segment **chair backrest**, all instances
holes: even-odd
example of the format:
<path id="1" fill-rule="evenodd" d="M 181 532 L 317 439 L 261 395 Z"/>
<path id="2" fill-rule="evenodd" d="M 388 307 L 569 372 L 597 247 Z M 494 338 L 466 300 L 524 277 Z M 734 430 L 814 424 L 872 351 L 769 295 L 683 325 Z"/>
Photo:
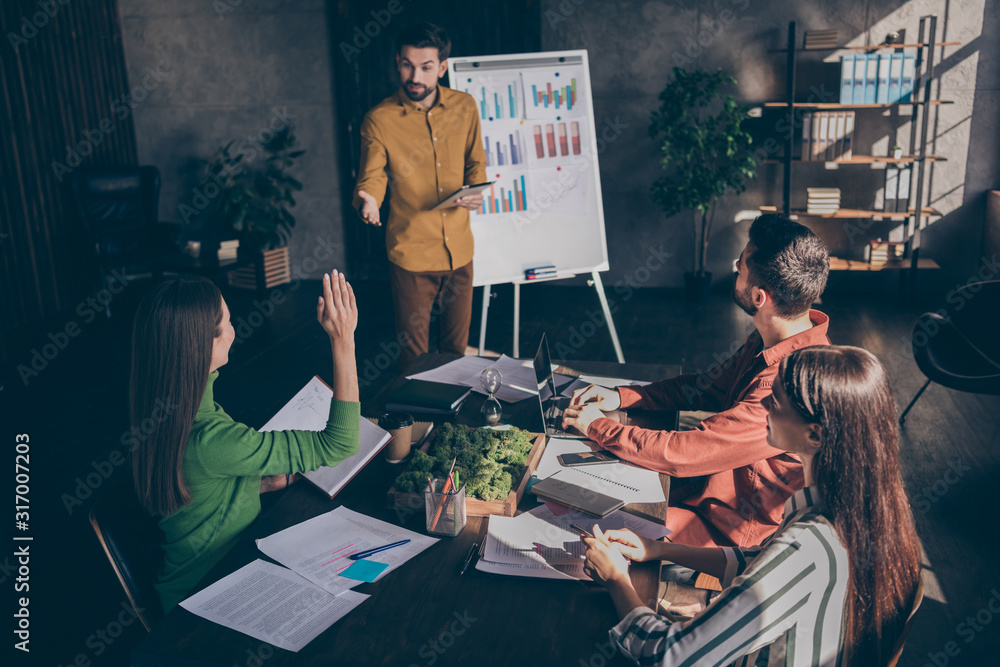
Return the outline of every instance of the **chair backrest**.
<path id="1" fill-rule="evenodd" d="M 953 323 L 966 338 L 984 355 L 996 363 L 1000 365 L 1000 337 L 996 334 L 1000 326 L 1000 280 L 992 280 L 966 285 L 949 294 L 947 300 L 949 305 L 948 313 Z"/>
<path id="2" fill-rule="evenodd" d="M 923 586 L 922 577 L 918 581 L 918 586 L 906 621 L 902 632 L 898 640 L 892 657 L 888 664 L 889 667 L 895 667 L 901 656 L 909 631 L 914 616 L 919 608 L 923 598 Z"/>
<path id="3" fill-rule="evenodd" d="M 147 515 L 140 505 L 132 486 L 131 477 L 126 477 L 105 491 L 95 502 L 90 513 L 91 524 L 104 551 L 121 585 L 147 631 L 164 616 L 155 584 L 162 557 L 163 535 L 155 519 Z"/>
<path id="4" fill-rule="evenodd" d="M 106 230 L 133 227 L 144 227 L 156 223 L 158 219 L 158 208 L 161 179 L 159 170 L 156 166 L 122 167 L 92 167 L 79 170 L 72 175 L 72 185 L 78 211 L 84 226 L 98 237 Z"/>

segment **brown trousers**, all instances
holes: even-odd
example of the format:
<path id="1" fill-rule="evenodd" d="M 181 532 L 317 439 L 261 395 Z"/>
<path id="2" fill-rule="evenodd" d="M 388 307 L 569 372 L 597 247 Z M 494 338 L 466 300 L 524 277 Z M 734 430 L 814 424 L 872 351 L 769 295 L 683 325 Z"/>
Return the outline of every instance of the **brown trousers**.
<path id="1" fill-rule="evenodd" d="M 390 262 L 390 280 L 394 310 L 397 339 L 402 349 L 399 368 L 404 369 L 419 355 L 428 352 L 430 323 L 432 317 L 437 317 L 439 330 L 439 346 L 441 351 L 464 354 L 468 341 L 472 312 L 472 288 L 473 262 L 454 270 L 423 272 L 410 272 Z"/>

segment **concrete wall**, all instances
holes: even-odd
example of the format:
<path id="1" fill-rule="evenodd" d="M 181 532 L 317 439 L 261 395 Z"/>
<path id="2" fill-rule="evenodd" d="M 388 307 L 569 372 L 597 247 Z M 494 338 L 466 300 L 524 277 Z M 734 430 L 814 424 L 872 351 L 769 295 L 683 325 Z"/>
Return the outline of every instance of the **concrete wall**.
<path id="1" fill-rule="evenodd" d="M 206 0 L 119 0 L 130 83 L 139 83 L 151 67 L 167 73 L 160 84 L 135 108 L 135 123 L 140 163 L 159 166 L 164 180 L 159 213 L 162 220 L 183 222 L 181 205 L 194 206 L 202 166 L 217 148 L 231 141 L 252 143 L 268 137 L 267 128 L 281 126 L 285 114 L 291 117 L 300 146 L 308 151 L 291 171 L 304 185 L 291 212 L 297 220 L 289 242 L 292 265 L 304 277 L 317 277 L 325 270 L 344 267 L 344 255 L 331 68 L 325 3 L 321 0 L 252 0 L 213 2 Z M 323 247 L 333 247 L 333 257 L 319 265 L 309 258 L 326 256 Z M 259 165 L 264 157 L 258 153 L 255 162 Z"/>
<path id="2" fill-rule="evenodd" d="M 997 126 L 998 42 L 982 36 L 997 34 L 996 2 L 984 0 L 956 3 L 942 0 L 813 2 L 734 0 L 698 2 L 607 0 L 542 0 L 542 44 L 544 50 L 585 48 L 589 50 L 597 126 L 610 122 L 624 129 L 620 137 L 607 145 L 600 157 L 611 269 L 607 284 L 628 276 L 646 261 L 648 247 L 661 245 L 675 253 L 676 263 L 653 274 L 648 284 L 679 287 L 682 272 L 693 268 L 693 221 L 688 212 L 667 220 L 650 199 L 649 186 L 661 175 L 657 152 L 647 134 L 650 114 L 675 65 L 728 70 L 738 78 L 737 98 L 748 104 L 785 99 L 785 54 L 767 51 L 785 47 L 788 21 L 796 20 L 800 46 L 803 30 L 837 28 L 842 42 L 852 45 L 877 43 L 891 30 L 906 29 L 907 43 L 916 41 L 919 16 L 938 14 L 938 41 L 962 41 L 964 46 L 943 47 L 944 59 L 939 69 L 941 97 L 954 100 L 931 124 L 929 151 L 949 157 L 928 173 L 931 205 L 946 214 L 924 233 L 924 256 L 934 257 L 956 281 L 972 275 L 980 264 L 984 192 L 996 186 L 1000 172 L 1000 134 Z M 707 262 L 717 281 L 728 279 L 733 261 L 746 241 L 749 221 L 733 223 L 739 212 L 767 204 L 781 205 L 782 167 L 778 164 L 760 166 L 758 180 L 740 197 L 730 196 L 720 204 Z M 806 186 L 841 187 L 845 206 L 870 208 L 881 196 L 883 173 L 864 166 L 845 166 L 829 172 L 820 165 L 802 165 L 794 170 L 792 207 L 804 206 Z M 911 118 L 903 107 L 899 113 L 859 112 L 856 153 L 883 154 L 897 141 L 907 152 Z M 881 223 L 856 235 L 848 226 L 857 222 L 802 220 L 825 239 L 835 254 L 859 253 L 868 237 L 901 235 L 895 224 Z M 806 98 L 813 83 L 821 96 L 824 84 L 836 102 L 840 54 L 804 55 L 798 73 L 799 100 Z M 753 125 L 762 138 L 773 134 L 782 115 L 768 112 Z"/>

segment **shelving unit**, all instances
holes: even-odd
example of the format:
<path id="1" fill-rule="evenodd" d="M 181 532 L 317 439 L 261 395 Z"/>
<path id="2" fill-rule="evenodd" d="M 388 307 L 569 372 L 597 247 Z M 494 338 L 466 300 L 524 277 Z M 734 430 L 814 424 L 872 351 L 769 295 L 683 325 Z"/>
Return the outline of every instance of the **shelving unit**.
<path id="1" fill-rule="evenodd" d="M 943 215 L 939 211 L 927 205 L 924 185 L 926 163 L 947 160 L 945 156 L 926 153 L 930 111 L 953 101 L 933 98 L 931 84 L 934 77 L 935 49 L 944 46 L 958 46 L 961 42 L 936 42 L 937 16 L 923 16 L 919 22 L 917 43 L 886 44 L 815 49 L 797 48 L 796 22 L 789 22 L 786 48 L 771 51 L 786 53 L 786 100 L 764 103 L 764 109 L 786 109 L 788 128 L 784 143 L 784 154 L 780 160 L 764 160 L 765 164 L 779 162 L 783 165 L 782 210 L 787 215 L 831 220 L 858 219 L 884 219 L 905 221 L 904 236 L 907 248 L 903 260 L 872 264 L 865 261 L 831 257 L 831 270 L 904 270 L 908 271 L 909 293 L 915 293 L 917 270 L 939 268 L 932 259 L 920 257 L 920 234 L 926 219 Z M 913 113 L 910 129 L 910 144 L 913 154 L 895 158 L 891 156 L 858 155 L 828 161 L 836 165 L 873 165 L 877 163 L 909 165 L 910 186 L 904 211 L 843 209 L 831 214 L 817 215 L 791 209 L 793 164 L 807 162 L 817 162 L 794 157 L 798 140 L 797 131 L 801 124 L 796 122 L 795 113 L 803 109 L 822 110 L 882 110 L 903 106 L 912 106 Z M 799 54 L 848 50 L 876 51 L 882 49 L 905 49 L 916 49 L 914 83 L 911 101 L 885 104 L 845 104 L 822 102 L 796 102 L 796 67 Z M 761 206 L 762 211 L 778 211 L 776 206 Z"/>

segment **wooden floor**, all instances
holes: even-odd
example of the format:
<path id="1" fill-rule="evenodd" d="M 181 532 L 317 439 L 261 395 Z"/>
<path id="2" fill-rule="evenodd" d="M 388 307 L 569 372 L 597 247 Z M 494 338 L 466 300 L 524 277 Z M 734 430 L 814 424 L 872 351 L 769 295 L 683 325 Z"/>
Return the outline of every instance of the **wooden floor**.
<path id="1" fill-rule="evenodd" d="M 95 665 L 123 665 L 144 630 L 121 612 L 125 598 L 86 521 L 90 502 L 107 478 L 127 476 L 112 453 L 128 451 L 121 441 L 126 429 L 129 322 L 138 297 L 148 285 L 136 282 L 112 303 L 114 318 L 84 322 L 73 309 L 32 331 L 22 332 L 2 391 L 5 432 L 31 434 L 31 592 L 32 648 L 29 664 L 68 665 L 81 656 Z M 961 394 L 932 384 L 911 413 L 901 439 L 903 473 L 925 549 L 925 602 L 915 621 L 902 665 L 993 665 L 1000 650 L 1000 616 L 989 609 L 1000 610 L 1000 559 L 995 548 L 998 525 L 994 477 L 1000 469 L 1000 398 Z M 276 306 L 244 293 L 226 293 L 239 338 L 215 388 L 217 399 L 235 419 L 261 426 L 313 374 L 331 377 L 328 343 L 313 316 L 318 283 L 303 283 Z M 687 372 L 706 368 L 739 346 L 751 329 L 751 322 L 722 292 L 695 306 L 668 290 L 646 289 L 630 294 L 607 291 L 616 300 L 614 317 L 627 360 L 681 364 Z M 924 381 L 908 351 L 912 324 L 924 307 L 901 305 L 890 289 L 863 298 L 831 290 L 821 307 L 830 315 L 833 342 L 867 347 L 887 364 L 898 403 L 904 406 Z M 544 330 L 557 358 L 614 361 L 613 349 L 592 288 L 534 284 L 522 292 L 521 357 L 531 357 Z M 387 286 L 375 283 L 357 285 L 361 318 L 357 339 L 363 401 L 394 373 L 395 345 Z M 24 389 L 13 366 L 30 362 L 33 348 L 40 349 L 71 318 L 83 329 Z M 487 349 L 511 354 L 512 288 L 501 285 L 490 309 Z M 0 579 L 6 588 L 15 576 L 11 556 L 0 556 Z M 472 338 L 477 341 L 479 294 Z"/>

